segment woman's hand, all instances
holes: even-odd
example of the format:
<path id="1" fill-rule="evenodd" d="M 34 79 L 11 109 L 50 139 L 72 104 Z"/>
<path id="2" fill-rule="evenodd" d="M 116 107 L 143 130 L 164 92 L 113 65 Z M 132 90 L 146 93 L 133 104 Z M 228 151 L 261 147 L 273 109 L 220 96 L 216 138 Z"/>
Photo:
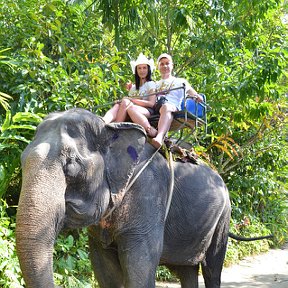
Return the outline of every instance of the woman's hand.
<path id="1" fill-rule="evenodd" d="M 125 86 L 128 91 L 130 91 L 132 87 L 132 85 L 133 85 L 131 81 L 129 82 L 127 82 Z"/>

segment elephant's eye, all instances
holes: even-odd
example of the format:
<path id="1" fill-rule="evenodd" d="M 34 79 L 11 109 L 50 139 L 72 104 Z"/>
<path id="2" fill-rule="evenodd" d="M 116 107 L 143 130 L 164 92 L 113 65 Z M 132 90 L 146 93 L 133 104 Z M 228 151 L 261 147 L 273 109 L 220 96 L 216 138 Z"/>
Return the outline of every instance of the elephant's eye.
<path id="1" fill-rule="evenodd" d="M 64 167 L 64 172 L 66 176 L 71 177 L 78 177 L 76 176 L 80 173 L 81 169 L 80 160 L 75 157 L 70 157 L 72 158 L 68 158 Z"/>

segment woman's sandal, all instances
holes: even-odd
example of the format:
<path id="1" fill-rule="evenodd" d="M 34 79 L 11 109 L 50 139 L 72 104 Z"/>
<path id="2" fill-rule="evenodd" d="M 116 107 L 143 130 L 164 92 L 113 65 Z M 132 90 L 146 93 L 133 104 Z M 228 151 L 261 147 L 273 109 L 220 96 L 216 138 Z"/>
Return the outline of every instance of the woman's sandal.
<path id="1" fill-rule="evenodd" d="M 147 135 L 152 138 L 156 137 L 156 136 L 158 132 L 154 127 L 150 126 L 146 128 Z"/>

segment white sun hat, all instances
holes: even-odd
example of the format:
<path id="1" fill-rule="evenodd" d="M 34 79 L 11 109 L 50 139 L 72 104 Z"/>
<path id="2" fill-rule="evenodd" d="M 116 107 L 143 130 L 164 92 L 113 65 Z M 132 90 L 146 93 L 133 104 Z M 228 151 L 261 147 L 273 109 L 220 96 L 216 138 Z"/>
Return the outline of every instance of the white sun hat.
<path id="1" fill-rule="evenodd" d="M 135 70 L 137 65 L 144 64 L 146 64 L 150 66 L 151 71 L 152 73 L 155 68 L 155 67 L 153 59 L 149 59 L 142 53 L 140 53 L 136 61 L 131 61 L 130 63 L 132 70 L 132 71 L 134 75 L 136 70 Z"/>

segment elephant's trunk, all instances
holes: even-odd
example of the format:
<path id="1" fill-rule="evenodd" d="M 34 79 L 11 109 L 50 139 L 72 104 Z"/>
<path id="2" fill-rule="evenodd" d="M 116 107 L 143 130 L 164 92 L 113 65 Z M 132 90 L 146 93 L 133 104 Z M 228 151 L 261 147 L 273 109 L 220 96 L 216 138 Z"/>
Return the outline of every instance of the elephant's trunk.
<path id="1" fill-rule="evenodd" d="M 44 163 L 32 164 L 40 167 L 29 167 L 29 161 L 26 161 L 23 171 L 23 180 L 21 193 L 18 207 L 16 225 L 16 243 L 17 253 L 25 282 L 27 287 L 43 287 L 47 288 L 54 287 L 53 274 L 53 250 L 55 239 L 60 230 L 64 219 L 65 211 L 65 200 L 64 196 L 66 187 L 65 178 L 60 164 L 52 165 L 43 168 Z"/>

